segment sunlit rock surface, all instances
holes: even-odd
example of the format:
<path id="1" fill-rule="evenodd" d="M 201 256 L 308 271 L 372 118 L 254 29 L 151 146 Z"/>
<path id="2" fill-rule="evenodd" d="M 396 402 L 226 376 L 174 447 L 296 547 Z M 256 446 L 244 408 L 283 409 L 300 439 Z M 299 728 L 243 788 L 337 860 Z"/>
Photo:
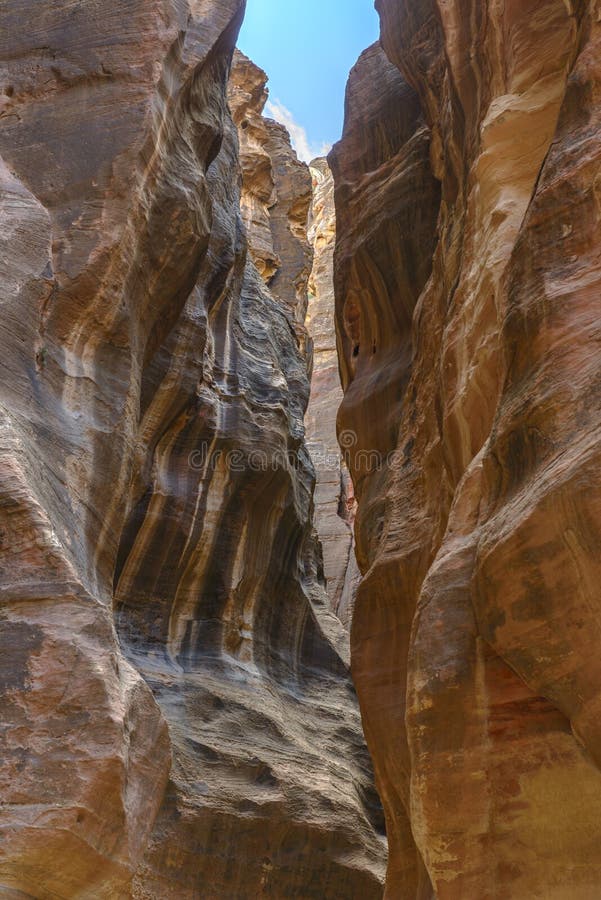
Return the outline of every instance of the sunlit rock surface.
<path id="1" fill-rule="evenodd" d="M 2 714 L 0 737 L 0 892 L 9 897 L 128 898 L 380 897 L 385 849 L 356 703 L 343 657 L 346 635 L 326 600 L 311 520 L 314 475 L 302 437 L 309 382 L 301 339 L 303 296 L 268 290 L 249 257 L 240 215 L 238 143 L 225 98 L 229 65 L 245 5 L 238 0 L 42 3 L 23 0 L 0 7 L 0 243 L 0 419 L 0 622 Z M 284 286 L 288 252 L 273 238 Z"/>
<path id="2" fill-rule="evenodd" d="M 316 159 L 311 164 L 313 195 L 309 226 L 309 238 L 313 246 L 314 258 L 309 287 L 309 299 L 306 324 L 313 345 L 313 361 L 310 399 L 305 419 L 308 446 L 316 471 L 315 506 L 315 524 L 323 552 L 323 562 L 330 604 L 343 623 L 349 628 L 360 573 L 356 561 L 353 545 L 353 528 L 355 509 L 353 485 L 347 468 L 341 457 L 336 431 L 336 417 L 342 398 L 336 343 L 334 308 L 335 304 L 333 267 L 336 236 L 336 220 L 334 204 L 334 183 L 326 159 Z"/>
<path id="3" fill-rule="evenodd" d="M 391 898 L 593 900 L 601 886 L 600 552 L 601 541 L 600 290 L 601 28 L 597 4 L 564 0 L 530 0 L 518 3 L 379 0 L 384 52 L 376 45 L 362 56 L 348 83 L 345 134 L 331 155 L 337 205 L 336 304 L 345 398 L 339 417 L 339 432 L 356 431 L 358 441 L 346 451 L 358 498 L 357 549 L 362 575 L 352 626 L 352 666 L 392 843 L 386 895 Z"/>
<path id="4" fill-rule="evenodd" d="M 247 231 L 251 256 L 259 272 L 274 296 L 288 306 L 296 323 L 303 326 L 307 305 L 307 286 L 312 264 L 312 250 L 307 238 L 307 220 L 312 198 L 312 187 L 308 166 L 299 160 L 284 126 L 264 116 L 263 111 L 268 97 L 267 74 L 236 49 L 228 92 L 228 96 L 234 121 L 238 128 L 243 179 L 241 201 L 242 215 Z"/>

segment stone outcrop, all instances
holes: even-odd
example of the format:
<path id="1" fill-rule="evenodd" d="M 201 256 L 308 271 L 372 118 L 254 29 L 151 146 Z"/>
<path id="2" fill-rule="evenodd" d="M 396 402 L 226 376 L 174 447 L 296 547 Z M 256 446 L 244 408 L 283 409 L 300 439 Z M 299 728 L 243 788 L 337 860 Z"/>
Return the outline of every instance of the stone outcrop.
<path id="1" fill-rule="evenodd" d="M 334 317 L 334 253 L 336 238 L 336 220 L 334 202 L 334 182 L 326 159 L 316 159 L 311 164 L 313 192 L 309 226 L 309 238 L 313 246 L 314 260 L 309 286 L 309 301 L 306 321 L 313 348 L 313 360 L 310 399 L 305 419 L 307 441 L 316 472 L 315 505 L 315 524 L 322 549 L 324 570 L 330 604 L 343 623 L 349 628 L 359 576 L 354 550 L 353 531 L 355 504 L 352 481 L 339 449 L 336 430 L 337 412 L 343 397 L 340 381 Z"/>
<path id="2" fill-rule="evenodd" d="M 334 322 L 334 296 L 333 263 L 336 234 L 336 217 L 334 209 L 334 185 L 326 160 L 315 160 L 310 168 L 298 160 L 285 127 L 263 115 L 268 96 L 267 74 L 240 51 L 235 50 L 228 96 L 239 138 L 242 175 L 241 207 L 251 255 L 259 273 L 274 295 L 290 309 L 295 323 L 296 334 L 312 375 L 310 400 L 305 419 L 307 440 L 317 477 L 315 491 L 315 524 L 323 555 L 323 568 L 332 609 L 348 628 L 359 574 L 352 547 L 352 529 L 354 506 L 352 483 L 346 465 L 342 464 L 336 436 L 336 414 L 342 398 L 338 368 Z"/>
<path id="3" fill-rule="evenodd" d="M 336 414 L 342 398 L 338 368 L 334 320 L 333 258 L 335 242 L 334 186 L 326 160 L 316 160 L 308 167 L 299 161 L 285 127 L 263 115 L 268 93 L 266 73 L 236 49 L 228 91 L 229 101 L 239 137 L 242 174 L 241 208 L 252 257 L 261 276 L 272 292 L 292 313 L 297 336 L 311 373 L 310 399 L 305 418 L 307 442 L 316 473 L 314 522 L 323 554 L 323 566 L 331 608 L 345 625 L 349 625 L 359 574 L 353 550 L 354 499 L 351 479 L 341 456 L 336 436 Z"/>
<path id="4" fill-rule="evenodd" d="M 312 198 L 312 186 L 308 168 L 295 154 L 286 127 L 262 115 L 268 97 L 267 74 L 236 49 L 233 64 L 228 95 L 234 121 L 238 128 L 243 179 L 241 201 L 242 215 L 249 239 L 250 253 L 261 276 L 275 296 L 289 307 L 302 336 L 307 307 L 307 286 L 312 264 L 312 251 L 307 239 L 307 219 Z"/>
<path id="5" fill-rule="evenodd" d="M 357 437 L 345 450 L 359 500 L 355 532 L 362 575 L 352 625 L 352 667 L 386 816 L 391 849 L 386 896 L 393 898 L 486 898 L 590 900 L 601 885 L 600 618 L 601 455 L 599 339 L 601 107 L 601 28 L 597 3 L 566 0 L 530 0 L 518 3 L 378 0 L 383 42 L 364 53 L 349 80 L 344 136 L 329 158 L 336 181 L 337 226 L 336 277 L 337 322 L 345 396 L 338 428 Z"/>
<path id="6" fill-rule="evenodd" d="M 0 893 L 15 897 L 112 898 L 380 897 L 384 840 L 344 652 L 346 634 L 328 608 L 311 521 L 313 472 L 302 435 L 309 383 L 299 333 L 303 312 L 302 289 L 287 291 L 289 246 L 277 231 L 271 237 L 281 279 L 270 293 L 250 258 L 240 215 L 238 141 L 225 99 L 230 62 L 245 4 L 239 0 L 188 2 L 145 0 L 41 4 L 27 0 L 0 8 L 0 281 L 0 417 L 0 609 L 2 721 L 0 736 Z"/>

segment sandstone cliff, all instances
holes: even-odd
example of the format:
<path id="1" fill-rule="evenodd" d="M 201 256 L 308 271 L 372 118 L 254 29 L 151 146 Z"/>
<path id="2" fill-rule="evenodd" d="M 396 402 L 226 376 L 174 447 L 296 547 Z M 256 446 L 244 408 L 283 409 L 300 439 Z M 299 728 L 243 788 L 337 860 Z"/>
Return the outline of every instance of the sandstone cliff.
<path id="1" fill-rule="evenodd" d="M 345 393 L 338 429 L 357 435 L 346 453 L 358 496 L 357 547 L 362 576 L 352 627 L 352 665 L 392 845 L 386 893 L 389 898 L 592 900 L 601 886 L 600 578 L 601 538 L 600 305 L 601 28 L 598 3 L 573 0 L 529 0 L 517 3 L 378 0 L 383 41 L 363 54 L 349 80 L 344 137 L 329 159 L 335 176 L 338 235 L 336 255 L 337 324 Z"/>
<path id="2" fill-rule="evenodd" d="M 309 301 L 307 315 L 307 327 L 312 341 L 313 357 L 310 399 L 305 419 L 307 442 L 316 470 L 315 509 L 315 524 L 321 545 L 328 595 L 333 609 L 346 626 L 350 627 L 355 595 L 360 575 L 354 554 L 353 528 L 355 509 L 354 491 L 348 470 L 341 457 L 336 434 L 336 417 L 342 398 L 336 343 L 334 311 L 334 251 L 336 239 L 336 224 L 333 177 L 325 159 L 316 159 L 310 164 L 313 183 L 313 198 L 310 212 L 309 235 L 314 251 L 314 260 L 309 285 Z"/>
<path id="3" fill-rule="evenodd" d="M 239 137 L 241 166 L 243 175 L 241 199 L 242 217 L 247 231 L 250 253 L 261 276 L 272 292 L 292 313 L 296 333 L 311 373 L 310 399 L 305 418 L 307 444 L 316 472 L 314 521 L 323 556 L 323 566 L 331 608 L 348 628 L 359 574 L 353 550 L 354 495 L 348 469 L 342 463 L 336 435 L 336 414 L 342 398 L 337 359 L 334 319 L 333 259 L 336 234 L 333 181 L 326 160 L 315 160 L 309 168 L 299 161 L 284 127 L 263 115 L 268 93 L 266 73 L 236 49 L 228 90 L 229 101 Z"/>
<path id="4" fill-rule="evenodd" d="M 28 0 L 1 6 L 0 329 L 0 593 L 2 728 L 0 736 L 0 892 L 8 896 L 83 898 L 380 897 L 384 844 L 354 697 L 343 658 L 344 631 L 328 610 L 311 523 L 313 472 L 302 437 L 309 382 L 299 332 L 304 314 L 302 288 L 286 281 L 287 248 L 271 236 L 283 283 L 270 293 L 250 259 L 240 215 L 237 136 L 225 102 L 229 65 L 245 4 L 240 0 L 39 3 Z"/>
<path id="5" fill-rule="evenodd" d="M 303 326 L 307 308 L 307 286 L 312 264 L 312 250 L 307 238 L 307 220 L 312 198 L 312 186 L 308 168 L 297 156 L 291 145 L 290 136 L 283 125 L 262 115 L 268 96 L 266 73 L 236 49 L 228 95 L 234 121 L 238 128 L 241 164 L 243 177 L 241 203 L 243 220 L 247 230 L 251 255 L 260 274 L 275 296 L 288 306 L 297 325 Z M 304 335 L 304 329 L 299 327 L 299 334 Z"/>

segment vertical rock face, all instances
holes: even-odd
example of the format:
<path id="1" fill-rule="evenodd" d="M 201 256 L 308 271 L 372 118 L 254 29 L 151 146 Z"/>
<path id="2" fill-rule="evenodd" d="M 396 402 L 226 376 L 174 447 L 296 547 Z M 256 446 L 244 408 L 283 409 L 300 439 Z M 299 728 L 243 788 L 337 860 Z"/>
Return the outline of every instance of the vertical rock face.
<path id="1" fill-rule="evenodd" d="M 379 0 L 384 52 L 376 46 L 364 54 L 348 81 L 345 135 L 330 157 L 336 181 L 338 232 L 336 256 L 337 321 L 345 392 L 338 428 L 358 435 L 347 454 L 358 497 L 357 546 L 363 577 L 352 622 L 352 666 L 391 841 L 387 897 L 590 899 L 601 885 L 600 621 L 601 450 L 599 338 L 601 107 L 601 27 L 596 3 L 549 0 L 516 3 Z"/>
<path id="2" fill-rule="evenodd" d="M 268 95 L 266 73 L 236 49 L 228 93 L 234 121 L 238 128 L 243 179 L 241 204 L 243 220 L 247 230 L 251 255 L 258 270 L 274 296 L 288 306 L 296 323 L 303 326 L 307 307 L 307 285 L 312 265 L 312 251 L 307 239 L 307 219 L 312 197 L 312 187 L 308 167 L 299 160 L 291 145 L 290 137 L 284 126 L 262 115 Z"/>
<path id="3" fill-rule="evenodd" d="M 303 292 L 285 279 L 308 268 L 277 233 L 272 240 L 283 286 L 272 295 L 249 258 L 240 215 L 237 136 L 225 101 L 229 66 L 244 6 L 239 0 L 175 3 L 165 0 L 100 3 L 7 3 L 0 10 L 1 99 L 0 156 L 0 345 L 0 610 L 2 725 L 0 736 L 0 894 L 66 898 L 379 897 L 384 844 L 356 707 L 345 662 L 343 630 L 328 610 L 311 524 L 313 472 L 302 437 L 309 382 L 300 345 Z"/>
<path id="4" fill-rule="evenodd" d="M 353 666 L 369 745 L 376 764 L 376 778 L 387 815 L 387 829 L 391 853 L 388 880 L 389 896 L 410 896 L 427 877 L 412 841 L 408 817 L 410 760 L 404 728 L 406 661 L 412 613 L 404 614 L 402 576 L 393 555 L 380 552 L 386 524 L 387 494 L 395 473 L 387 461 L 395 447 L 411 359 L 411 322 L 418 296 L 430 274 L 441 191 L 429 164 L 430 132 L 422 116 L 417 96 L 388 59 L 379 45 L 375 45 L 364 53 L 351 73 L 347 93 L 343 141 L 333 149 L 330 160 L 336 183 L 337 241 L 335 263 L 336 312 L 344 401 L 339 414 L 339 431 L 355 486 L 359 509 L 356 524 L 357 558 L 364 577 L 357 596 L 352 629 Z M 404 511 L 392 504 L 389 515 L 399 515 L 398 529 L 410 540 L 413 497 L 410 491 Z M 414 566 L 409 564 L 406 577 L 411 580 Z"/>
<path id="5" fill-rule="evenodd" d="M 349 627 L 360 573 L 356 562 L 352 529 L 355 515 L 355 503 L 352 482 L 346 466 L 341 457 L 336 434 L 336 415 L 342 399 L 336 343 L 334 312 L 334 252 L 336 237 L 336 219 L 334 203 L 334 182 L 326 159 L 316 159 L 311 164 L 313 190 L 309 234 L 314 253 L 313 267 L 309 284 L 309 301 L 307 315 L 307 326 L 313 345 L 313 362 L 310 400 L 305 419 L 308 445 L 316 470 L 315 509 L 315 523 L 323 554 L 324 571 L 331 606 L 345 625 Z"/>
<path id="6" fill-rule="evenodd" d="M 292 314 L 298 339 L 312 371 L 310 400 L 305 419 L 307 439 L 316 474 L 315 503 L 315 524 L 323 555 L 323 565 L 331 607 L 348 628 L 359 574 L 352 548 L 352 524 L 354 516 L 354 498 L 351 480 L 346 465 L 342 465 L 336 434 L 336 414 L 342 398 L 335 341 L 333 271 L 335 236 L 334 185 L 326 160 L 315 160 L 310 169 L 298 160 L 285 127 L 262 115 L 268 95 L 266 73 L 236 49 L 228 92 L 233 118 L 238 130 L 243 178 L 241 199 L 242 215 L 248 234 L 250 252 L 258 270 L 271 292 Z"/>

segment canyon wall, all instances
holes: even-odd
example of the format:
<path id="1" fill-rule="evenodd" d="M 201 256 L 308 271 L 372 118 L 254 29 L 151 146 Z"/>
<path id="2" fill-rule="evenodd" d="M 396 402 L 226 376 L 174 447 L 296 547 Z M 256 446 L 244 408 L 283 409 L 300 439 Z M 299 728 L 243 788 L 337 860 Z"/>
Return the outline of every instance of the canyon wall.
<path id="1" fill-rule="evenodd" d="M 143 0 L 42 4 L 27 0 L 0 8 L 0 346 L 0 614 L 2 718 L 0 737 L 0 893 L 9 897 L 120 898 L 326 897 L 380 898 L 386 844 L 345 656 L 346 633 L 329 608 L 312 521 L 314 475 L 302 433 L 309 388 L 303 318 L 311 249 L 299 238 L 310 182 L 296 207 L 282 187 L 280 232 L 270 219 L 270 248 L 279 276 L 270 292 L 252 260 L 266 259 L 251 238 L 251 254 L 241 218 L 238 140 L 226 99 L 231 57 L 244 10 L 243 0 Z M 286 139 L 278 131 L 270 167 L 276 175 Z M 296 222 L 296 245 L 288 242 L 286 221 Z"/>
<path id="2" fill-rule="evenodd" d="M 354 493 L 350 476 L 341 456 L 336 435 L 336 416 L 342 398 L 335 338 L 333 262 L 336 233 L 333 178 L 325 159 L 314 159 L 310 167 L 299 161 L 285 127 L 262 114 L 268 97 L 267 74 L 236 49 L 228 89 L 228 97 L 234 121 L 238 129 L 242 175 L 241 207 L 251 255 L 258 271 L 273 295 L 288 307 L 311 376 L 310 397 L 305 417 L 306 441 L 316 473 L 314 522 L 323 558 L 323 572 L 331 608 L 345 625 L 349 627 L 359 574 L 353 550 Z"/>
<path id="3" fill-rule="evenodd" d="M 336 219 L 334 201 L 334 182 L 326 159 L 315 159 L 311 164 L 313 191 L 308 235 L 314 250 L 314 260 L 309 283 L 309 299 L 306 322 L 313 349 L 313 360 L 310 399 L 305 418 L 307 443 L 316 471 L 315 506 L 315 525 L 322 549 L 324 571 L 331 608 L 349 629 L 360 574 L 354 551 L 353 528 L 355 513 L 355 502 L 352 481 L 338 445 L 336 426 L 337 414 L 342 398 L 336 342 L 334 311 L 334 254 L 336 239 Z"/>
<path id="4" fill-rule="evenodd" d="M 250 253 L 259 272 L 275 297 L 288 307 L 302 344 L 306 350 L 306 333 L 304 326 L 307 307 L 307 286 L 313 259 L 312 249 L 307 238 L 307 221 L 312 198 L 312 186 L 308 167 L 298 159 L 286 128 L 277 122 L 262 115 L 268 97 L 267 74 L 236 49 L 228 91 L 228 97 L 234 122 L 238 129 L 242 175 L 241 210 L 248 237 Z"/>
<path id="5" fill-rule="evenodd" d="M 383 38 L 361 57 L 348 82 L 344 136 L 329 158 L 335 176 L 338 235 L 335 266 L 337 331 L 345 396 L 339 417 L 339 432 L 356 436 L 345 450 L 357 493 L 356 550 L 363 575 L 352 624 L 352 667 L 387 822 L 391 850 L 386 893 L 389 898 L 593 900 L 601 886 L 600 563 L 601 530 L 600 325 L 601 17 L 598 3 L 581 0 L 529 0 L 518 2 L 378 0 Z"/>

